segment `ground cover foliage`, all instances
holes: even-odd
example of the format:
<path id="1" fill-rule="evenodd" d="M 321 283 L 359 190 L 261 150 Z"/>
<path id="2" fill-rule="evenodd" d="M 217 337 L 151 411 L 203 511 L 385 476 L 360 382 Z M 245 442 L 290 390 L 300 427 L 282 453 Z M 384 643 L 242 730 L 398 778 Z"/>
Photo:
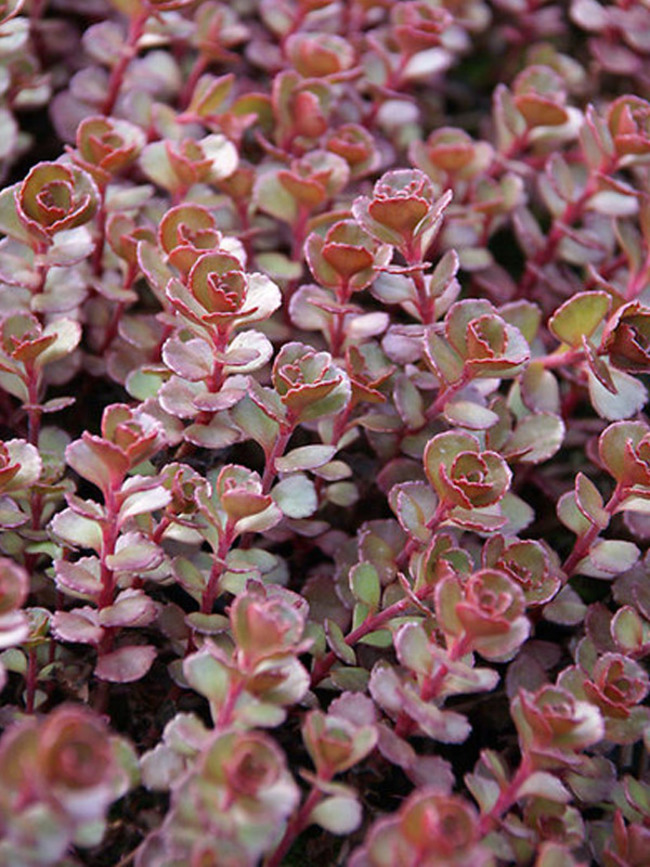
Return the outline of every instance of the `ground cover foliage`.
<path id="1" fill-rule="evenodd" d="M 0 748 L 0 863 L 5 867 L 275 867 L 313 863 L 359 867 L 646 866 L 650 847 L 649 709 L 650 599 L 650 426 L 646 412 L 650 366 L 650 6 L 644 2 L 581 0 L 349 0 L 3 0 L 0 4 Z"/>

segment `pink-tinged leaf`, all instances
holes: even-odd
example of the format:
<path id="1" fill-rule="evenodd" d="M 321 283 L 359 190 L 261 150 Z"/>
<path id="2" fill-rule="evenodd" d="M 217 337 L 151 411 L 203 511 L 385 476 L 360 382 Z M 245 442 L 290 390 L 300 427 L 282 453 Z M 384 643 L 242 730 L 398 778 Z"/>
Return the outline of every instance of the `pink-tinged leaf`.
<path id="1" fill-rule="evenodd" d="M 318 497 L 313 482 L 303 474 L 297 473 L 287 477 L 274 486 L 271 492 L 273 499 L 286 516 L 292 518 L 305 518 L 311 516 L 318 507 Z"/>
<path id="2" fill-rule="evenodd" d="M 90 607 L 82 607 L 69 612 L 56 611 L 51 622 L 51 629 L 58 639 L 65 641 L 94 645 L 99 644 L 105 630 L 98 624 L 98 613 Z"/>
<path id="3" fill-rule="evenodd" d="M 62 267 L 74 265 L 86 259 L 94 248 L 94 238 L 87 226 L 81 226 L 56 233 L 52 239 L 52 243 L 45 256 L 45 260 L 48 266 L 58 266 Z"/>
<path id="4" fill-rule="evenodd" d="M 463 743 L 471 732 L 471 726 L 467 720 L 462 714 L 452 711 L 442 710 L 432 703 L 426 703 L 408 689 L 404 687 L 404 702 L 403 706 L 408 715 L 415 721 L 424 733 L 435 740 L 445 743 Z"/>
<path id="5" fill-rule="evenodd" d="M 20 611 L 11 611 L 0 614 L 0 651 L 20 644 L 28 638 L 30 631 L 29 622 L 24 612 Z M 0 691 L 2 687 L 0 683 Z"/>
<path id="6" fill-rule="evenodd" d="M 145 626 L 152 622 L 158 614 L 157 604 L 140 589 L 127 589 L 120 593 L 113 604 L 99 611 L 99 622 L 105 627 L 127 627 Z"/>
<path id="7" fill-rule="evenodd" d="M 429 485 L 423 482 L 404 482 L 393 486 L 389 495 L 389 502 L 404 531 L 414 538 L 427 544 L 431 537 L 431 530 L 427 527 L 427 523 L 435 512 L 438 500 L 435 494 Z"/>
<path id="8" fill-rule="evenodd" d="M 596 578 L 611 580 L 617 575 L 633 567 L 638 560 L 641 553 L 637 546 L 630 542 L 622 540 L 603 540 L 591 547 L 588 556 L 582 559 L 576 567 L 576 573 Z"/>
<path id="9" fill-rule="evenodd" d="M 106 564 L 112 571 L 147 571 L 156 568 L 163 560 L 163 552 L 160 547 L 140 533 L 134 532 L 122 534 L 118 539 L 115 553 L 106 557 Z"/>
<path id="10" fill-rule="evenodd" d="M 55 335 L 55 339 L 37 358 L 37 366 L 42 367 L 67 356 L 78 346 L 81 338 L 81 327 L 78 322 L 70 319 L 58 319 L 43 329 L 43 336 Z"/>
<path id="11" fill-rule="evenodd" d="M 127 519 L 136 515 L 145 514 L 163 508 L 171 501 L 171 493 L 161 485 L 157 485 L 147 489 L 134 492 L 125 498 L 120 508 L 118 516 L 118 521 L 121 526 Z"/>
<path id="12" fill-rule="evenodd" d="M 212 372 L 213 362 L 212 349 L 209 343 L 199 338 L 195 338 L 185 341 L 173 336 L 164 343 L 162 350 L 162 358 L 166 365 L 179 376 L 194 382 L 204 381 Z"/>
<path id="13" fill-rule="evenodd" d="M 581 347 L 583 336 L 589 338 L 608 315 L 611 305 L 611 298 L 605 291 L 592 291 L 577 294 L 560 306 L 549 320 L 548 327 L 558 340 L 565 344 L 577 348 Z"/>
<path id="14" fill-rule="evenodd" d="M 309 817 L 310 821 L 333 834 L 342 835 L 350 834 L 358 828 L 362 819 L 362 809 L 356 798 L 336 795 L 325 799 L 312 810 Z"/>
<path id="15" fill-rule="evenodd" d="M 575 482 L 575 502 L 578 508 L 587 519 L 601 530 L 606 528 L 609 524 L 610 516 L 608 512 L 604 509 L 602 497 L 594 484 L 587 476 L 580 472 L 577 474 Z"/>
<path id="16" fill-rule="evenodd" d="M 205 393 L 194 398 L 194 405 L 199 409 L 215 413 L 220 412 L 231 408 L 240 402 L 246 395 L 246 390 L 242 387 L 224 387 L 217 393 Z"/>
<path id="17" fill-rule="evenodd" d="M 65 453 L 67 462 L 72 469 L 85 479 L 96 485 L 105 495 L 114 488 L 120 485 L 129 468 L 129 461 L 125 454 L 114 444 L 94 435 L 84 432 L 81 439 L 75 441 L 68 446 Z"/>
<path id="18" fill-rule="evenodd" d="M 592 404 L 594 408 L 602 418 L 614 421 L 629 418 L 642 410 L 648 400 L 648 393 L 644 384 L 638 379 L 625 372 L 608 365 L 608 369 L 616 391 L 616 395 L 607 390 L 589 368 L 588 372 L 589 390 Z"/>
<path id="19" fill-rule="evenodd" d="M 572 796 L 556 776 L 548 772 L 542 771 L 537 771 L 530 775 L 518 790 L 517 795 L 518 798 L 529 797 L 538 797 L 558 803 L 565 804 L 569 802 Z"/>
<path id="20" fill-rule="evenodd" d="M 229 422 L 229 417 L 226 412 L 213 417 L 207 424 L 194 423 L 185 429 L 184 438 L 189 442 L 201 447 L 215 450 L 228 447 L 240 439 L 239 433 Z"/>
<path id="21" fill-rule="evenodd" d="M 257 370 L 265 364 L 272 357 L 273 351 L 272 345 L 268 338 L 259 332 L 249 330 L 236 335 L 230 343 L 224 356 L 225 368 L 225 373 L 229 374 L 233 373 L 244 374 Z"/>
<path id="22" fill-rule="evenodd" d="M 100 577 L 100 563 L 97 557 L 86 557 L 74 562 L 63 560 L 57 560 L 54 564 L 57 587 L 69 593 L 74 596 L 95 598 L 101 593 L 102 585 Z"/>
<path id="23" fill-rule="evenodd" d="M 329 462 L 337 451 L 336 446 L 326 445 L 309 445 L 296 448 L 286 455 L 276 459 L 275 463 L 276 469 L 280 472 L 292 472 L 304 470 L 311 470 L 322 467 Z"/>
<path id="24" fill-rule="evenodd" d="M 468 399 L 458 398 L 446 403 L 443 412 L 445 419 L 450 425 L 462 427 L 473 431 L 487 430 L 495 425 L 499 420 L 499 416 L 490 409 Z"/>
<path id="25" fill-rule="evenodd" d="M 501 503 L 496 505 L 483 508 L 467 509 L 456 507 L 450 511 L 447 520 L 451 523 L 457 526 L 480 533 L 492 533 L 505 527 L 508 523 L 508 518 L 502 514 Z"/>
<path id="26" fill-rule="evenodd" d="M 147 674 L 157 655 L 156 647 L 145 645 L 125 646 L 99 658 L 95 670 L 96 677 L 102 680 L 118 683 L 127 683 L 139 680 Z"/>
<path id="27" fill-rule="evenodd" d="M 425 675 L 430 675 L 435 663 L 430 650 L 430 643 L 422 625 L 410 622 L 405 624 L 398 629 L 394 637 L 394 645 L 399 662 L 414 673 Z"/>
<path id="28" fill-rule="evenodd" d="M 30 487 L 39 479 L 42 469 L 42 460 L 38 450 L 35 446 L 23 440 L 16 439 L 5 442 L 8 464 L 18 464 L 18 470 L 2 487 L 3 492 L 22 491 Z"/>
<path id="29" fill-rule="evenodd" d="M 101 525 L 96 521 L 77 514 L 69 508 L 55 515 L 50 524 L 51 528 L 58 537 L 66 543 L 76 548 L 89 548 L 94 550 L 98 553 L 102 550 L 103 538 Z"/>

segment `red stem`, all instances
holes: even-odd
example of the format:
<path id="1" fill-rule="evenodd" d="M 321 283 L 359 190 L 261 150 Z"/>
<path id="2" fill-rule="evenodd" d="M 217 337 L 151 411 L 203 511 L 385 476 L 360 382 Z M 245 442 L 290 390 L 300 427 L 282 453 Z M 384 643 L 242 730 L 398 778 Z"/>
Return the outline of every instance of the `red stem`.
<path id="1" fill-rule="evenodd" d="M 504 813 L 516 802 L 519 790 L 534 771 L 534 766 L 528 755 L 524 755 L 517 771 L 510 783 L 500 794 L 492 808 L 480 817 L 479 824 L 479 835 L 484 836 L 497 826 Z"/>
<path id="2" fill-rule="evenodd" d="M 106 97 L 100 112 L 106 116 L 111 115 L 120 92 L 127 67 L 137 52 L 137 44 L 143 34 L 149 13 L 146 11 L 130 20 L 126 43 L 123 48 L 120 59 L 111 70 Z"/>
<path id="3" fill-rule="evenodd" d="M 378 613 L 367 618 L 362 624 L 347 635 L 344 639 L 346 645 L 352 646 L 366 635 L 378 629 L 391 619 L 401 614 L 414 604 L 410 597 L 405 597 Z M 332 650 L 315 663 L 312 673 L 311 682 L 311 689 L 315 688 L 329 673 L 337 658 Z M 423 598 L 431 591 L 427 586 L 423 595 L 417 594 L 418 598 Z"/>
<path id="4" fill-rule="evenodd" d="M 280 867 L 285 856 L 289 851 L 295 839 L 309 823 L 309 818 L 313 810 L 322 798 L 322 792 L 315 786 L 314 786 L 296 815 L 291 819 L 281 840 L 274 852 L 270 854 L 264 862 L 264 867 Z"/>
<path id="5" fill-rule="evenodd" d="M 573 574 L 580 561 L 586 556 L 592 544 L 595 540 L 602 528 L 595 524 L 591 524 L 588 530 L 581 536 L 577 538 L 573 548 L 562 567 L 563 572 L 569 577 Z M 618 484 L 605 507 L 610 516 L 614 513 L 617 507 L 625 497 L 627 492 L 623 486 Z"/>

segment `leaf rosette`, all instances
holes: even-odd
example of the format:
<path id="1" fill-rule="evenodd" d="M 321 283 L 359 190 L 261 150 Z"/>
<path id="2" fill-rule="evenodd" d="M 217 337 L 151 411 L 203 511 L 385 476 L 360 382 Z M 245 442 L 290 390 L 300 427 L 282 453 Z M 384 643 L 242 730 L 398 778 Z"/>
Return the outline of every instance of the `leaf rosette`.
<path id="1" fill-rule="evenodd" d="M 110 179 L 135 161 L 146 144 L 146 137 L 141 128 L 127 121 L 108 117 L 98 116 L 86 118 L 79 124 L 76 137 L 77 151 L 72 151 L 72 157 L 77 164 L 92 176 L 99 185 L 105 186 Z"/>
<path id="2" fill-rule="evenodd" d="M 461 432 L 450 431 L 436 435 L 427 443 L 424 453 L 424 469 L 430 483 L 443 503 L 451 507 L 459 506 L 465 509 L 481 508 L 498 503 L 509 489 L 512 474 L 505 460 L 495 451 L 481 451 L 479 440 L 473 435 Z"/>
<path id="3" fill-rule="evenodd" d="M 373 281 L 377 269 L 388 265 L 392 256 L 392 249 L 389 245 L 380 243 L 353 220 L 345 220 L 336 223 L 329 229 L 324 237 L 314 232 L 307 239 L 305 252 L 310 269 L 321 285 L 334 289 L 344 287 L 350 291 L 359 291 L 365 288 Z"/>
<path id="4" fill-rule="evenodd" d="M 217 229 L 215 217 L 206 207 L 189 202 L 174 207 L 167 211 L 160 223 L 158 234 L 159 245 L 166 254 L 168 263 L 175 268 L 186 278 L 194 264 L 201 255 L 218 250 L 233 256 L 238 259 L 242 268 L 245 264 L 245 254 L 241 242 L 235 238 L 227 238 Z"/>
<path id="5" fill-rule="evenodd" d="M 316 352 L 312 348 L 297 342 L 293 342 L 284 345 L 276 357 L 272 373 L 273 385 L 288 413 L 296 421 L 309 421 L 339 412 L 350 401 L 351 389 L 349 380 L 345 372 L 335 365 L 330 354 L 326 352 Z"/>
<path id="6" fill-rule="evenodd" d="M 494 661 L 509 661 L 530 634 L 530 624 L 525 614 L 525 599 L 520 586 L 504 573 L 495 569 L 483 569 L 474 573 L 464 582 L 453 576 L 444 577 L 436 586 L 435 596 L 437 616 L 440 626 L 447 635 L 463 642 L 467 649 L 475 650 L 485 658 Z"/>
<path id="7" fill-rule="evenodd" d="M 404 169 L 385 173 L 374 185 L 372 199 L 362 195 L 353 202 L 353 215 L 362 227 L 381 242 L 395 246 L 410 259 L 424 254 L 440 227 L 443 212 L 452 197 L 450 192 L 436 200 L 434 189 L 430 179 L 418 169 Z"/>
<path id="8" fill-rule="evenodd" d="M 90 174 L 75 166 L 57 162 L 41 162 L 34 166 L 22 182 L 4 189 L 0 197 L 0 206 L 3 232 L 22 241 L 27 241 L 35 248 L 41 245 L 49 246 L 57 233 L 81 227 L 92 219 L 98 207 L 99 193 L 96 185 Z"/>
<path id="9" fill-rule="evenodd" d="M 541 764 L 571 762 L 574 754 L 600 741 L 604 735 L 604 726 L 601 714 L 597 707 L 589 702 L 577 700 L 568 690 L 552 685 L 547 685 L 532 693 L 522 689 L 511 703 L 511 714 L 517 728 L 522 748 L 538 755 Z"/>
<path id="10" fill-rule="evenodd" d="M 469 299 L 454 303 L 445 316 L 444 329 L 437 325 L 428 328 L 425 343 L 426 355 L 435 373 L 443 382 L 452 384 L 475 378 L 509 378 L 520 374 L 530 358 L 530 349 L 527 341 L 519 329 L 506 321 L 488 301 L 480 299 Z"/>
<path id="11" fill-rule="evenodd" d="M 167 295 L 172 305 L 186 320 L 212 335 L 219 332 L 226 334 L 246 324 L 266 319 L 281 305 L 281 294 L 277 285 L 268 277 L 259 273 L 247 274 L 243 271 L 240 260 L 232 254 L 220 250 L 199 256 L 191 267 L 185 283 L 173 278 L 167 286 Z"/>
<path id="12" fill-rule="evenodd" d="M 350 861 L 350 867 L 383 867 L 390 864 L 415 864 L 420 863 L 454 865 L 465 867 L 493 867 L 495 860 L 493 853 L 481 843 L 478 828 L 478 818 L 474 807 L 459 796 L 445 794 L 435 789 L 422 788 L 415 791 L 401 807 L 398 813 L 381 819 L 372 827 L 362 848 L 355 851 Z"/>

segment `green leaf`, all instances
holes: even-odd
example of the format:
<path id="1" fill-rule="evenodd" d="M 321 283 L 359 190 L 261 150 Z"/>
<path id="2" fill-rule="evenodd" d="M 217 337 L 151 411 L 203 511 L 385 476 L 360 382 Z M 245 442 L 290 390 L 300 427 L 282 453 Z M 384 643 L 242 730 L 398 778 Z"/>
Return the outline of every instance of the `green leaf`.
<path id="1" fill-rule="evenodd" d="M 444 383 L 454 383 L 461 379 L 463 372 L 463 358 L 450 346 L 446 337 L 432 326 L 427 332 L 425 346 L 427 356 L 434 370 Z"/>
<path id="2" fill-rule="evenodd" d="M 345 641 L 343 633 L 340 628 L 333 620 L 325 619 L 325 630 L 329 645 L 331 649 L 340 660 L 348 665 L 356 666 L 356 656 L 354 651 Z"/>
<path id="3" fill-rule="evenodd" d="M 310 815 L 310 820 L 332 834 L 343 835 L 350 834 L 358 828 L 362 819 L 362 809 L 355 797 L 334 796 L 325 799 L 313 809 Z"/>
<path id="4" fill-rule="evenodd" d="M 53 517 L 50 527 L 59 538 L 73 547 L 94 549 L 98 554 L 102 547 L 103 541 L 102 527 L 98 522 L 76 514 L 70 509 L 66 509 Z"/>
<path id="5" fill-rule="evenodd" d="M 608 364 L 604 359 L 600 359 L 606 364 L 616 392 L 615 394 L 605 387 L 595 375 L 592 370 L 588 369 L 588 380 L 590 397 L 593 406 L 600 416 L 606 419 L 614 421 L 629 418 L 642 410 L 648 400 L 648 393 L 644 384 L 637 378 Z"/>
<path id="6" fill-rule="evenodd" d="M 527 778 L 517 791 L 517 798 L 530 797 L 538 797 L 558 803 L 565 804 L 569 802 L 572 796 L 569 791 L 565 788 L 557 777 L 550 773 L 545 771 L 536 771 Z"/>
<path id="7" fill-rule="evenodd" d="M 171 492 L 162 485 L 146 488 L 129 495 L 123 501 L 118 514 L 118 521 L 121 525 L 130 517 L 137 515 L 150 513 L 162 508 L 170 502 L 171 498 Z M 135 480 L 138 477 L 131 477 Z"/>
<path id="8" fill-rule="evenodd" d="M 350 570 L 349 581 L 351 591 L 357 600 L 367 605 L 369 609 L 376 610 L 379 605 L 381 589 L 378 573 L 372 564 L 363 562 L 356 565 Z"/>
<path id="9" fill-rule="evenodd" d="M 610 519 L 609 513 L 603 508 L 603 501 L 599 491 L 590 479 L 579 471 L 575 481 L 575 502 L 577 507 L 588 520 L 600 530 L 604 529 L 608 526 Z"/>
<path id="10" fill-rule="evenodd" d="M 253 201 L 258 209 L 288 224 L 293 224 L 298 214 L 298 205 L 296 200 L 280 181 L 277 169 L 270 169 L 259 175 L 253 191 Z"/>
<path id="11" fill-rule="evenodd" d="M 187 657 L 184 661 L 182 669 L 185 677 L 192 688 L 209 700 L 211 704 L 219 706 L 225 697 L 227 693 L 231 675 L 226 666 L 214 657 L 206 649 Z"/>
<path id="12" fill-rule="evenodd" d="M 565 430 L 565 425 L 559 416 L 549 413 L 536 413 L 524 417 L 517 425 L 513 433 L 502 450 L 503 457 L 528 464 L 537 464 L 549 459 L 560 449 L 564 438 Z"/>
<path id="13" fill-rule="evenodd" d="M 592 547 L 587 557 L 583 558 L 576 567 L 576 572 L 591 577 L 609 579 L 633 567 L 640 557 L 640 551 L 637 546 L 630 542 L 621 540 L 603 540 Z"/>
<path id="14" fill-rule="evenodd" d="M 397 516 L 401 526 L 408 534 L 423 543 L 428 543 L 431 536 L 431 531 L 426 524 L 436 512 L 437 498 L 430 486 L 423 482 L 405 482 L 393 486 L 389 495 L 389 500 L 391 507 Z"/>
<path id="15" fill-rule="evenodd" d="M 625 653 L 636 653 L 644 650 L 650 643 L 650 624 L 642 618 L 633 606 L 626 605 L 618 610 L 611 621 L 611 634 L 617 646 Z"/>
<path id="16" fill-rule="evenodd" d="M 322 467 L 329 462 L 337 451 L 336 447 L 331 445 L 308 445 L 294 449 L 286 455 L 276 459 L 275 465 L 278 472 L 290 472 L 302 470 L 310 470 Z"/>
<path id="17" fill-rule="evenodd" d="M 294 474 L 280 481 L 271 491 L 271 495 L 277 505 L 287 517 L 298 519 L 311 516 L 318 507 L 318 496 L 313 482 L 302 474 Z"/>
<path id="18" fill-rule="evenodd" d="M 554 600 L 545 606 L 544 611 L 544 618 L 550 622 L 568 626 L 574 625 L 583 622 L 587 608 L 576 592 L 570 585 L 565 585 Z"/>
<path id="19" fill-rule="evenodd" d="M 560 497 L 557 506 L 557 513 L 560 520 L 565 526 L 578 536 L 582 536 L 590 529 L 592 522 L 578 506 L 576 502 L 576 493 L 573 491 L 568 491 Z"/>
<path id="20" fill-rule="evenodd" d="M 577 294 L 560 306 L 549 320 L 548 325 L 550 331 L 562 342 L 574 348 L 580 348 L 582 344 L 582 338 L 591 336 L 608 315 L 611 304 L 611 297 L 605 291 L 592 291 Z"/>

